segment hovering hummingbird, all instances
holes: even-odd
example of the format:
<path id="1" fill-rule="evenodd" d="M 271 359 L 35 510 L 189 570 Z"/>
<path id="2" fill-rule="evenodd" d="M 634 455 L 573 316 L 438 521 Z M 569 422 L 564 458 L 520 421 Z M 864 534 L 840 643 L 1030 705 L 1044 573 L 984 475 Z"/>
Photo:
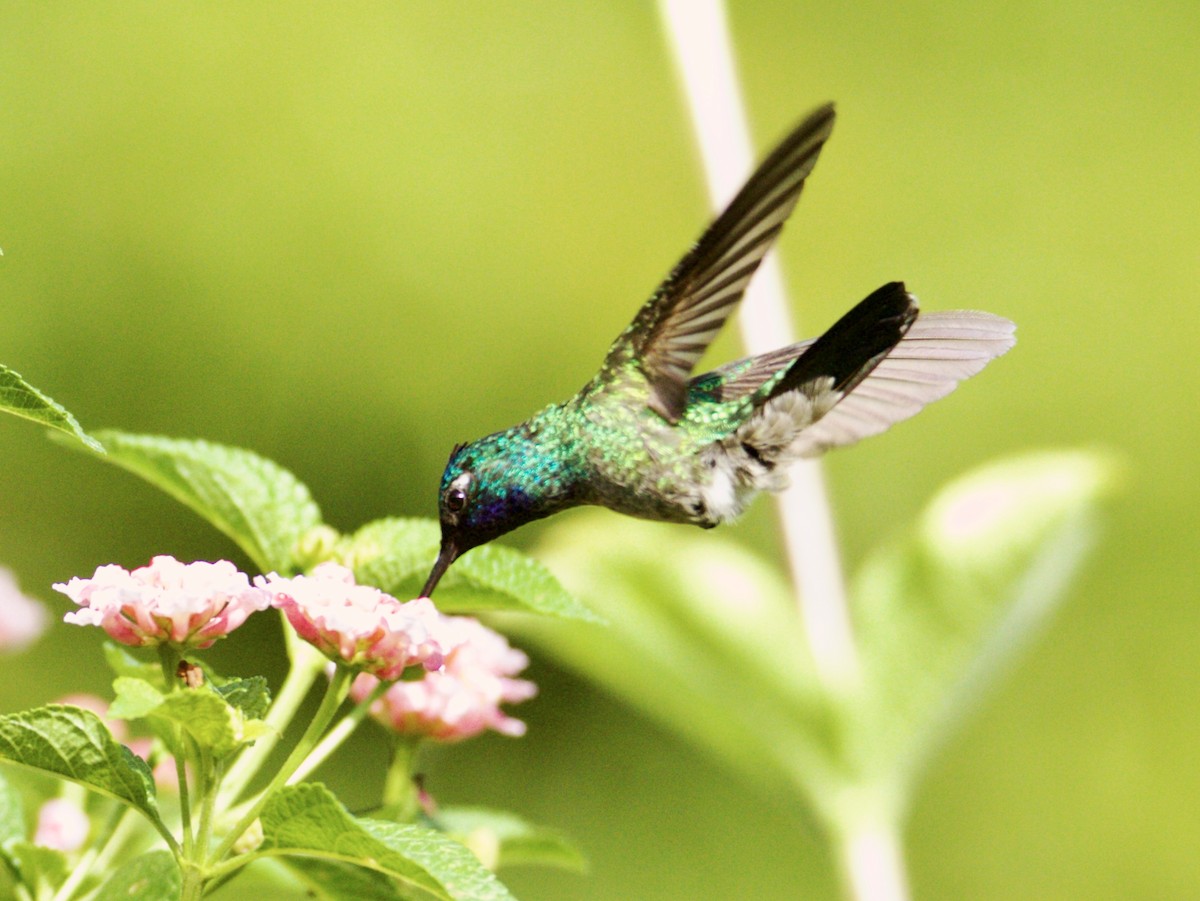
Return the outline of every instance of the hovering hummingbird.
<path id="1" fill-rule="evenodd" d="M 693 377 L 692 369 L 730 315 L 795 204 L 835 121 L 832 104 L 819 108 L 802 121 L 763 162 L 725 210 L 702 235 L 612 345 L 599 372 L 569 401 L 549 406 L 520 424 L 453 449 L 441 480 L 439 500 L 442 545 L 422 594 L 429 596 L 448 567 L 461 554 L 526 523 L 576 505 L 600 505 L 631 516 L 710 528 L 739 516 L 756 493 L 786 488 L 788 464 L 881 432 L 944 395 L 1014 344 L 1014 323 L 984 312 L 958 311 L 918 315 L 918 302 L 899 281 L 886 284 L 869 295 L 820 336 Z"/>

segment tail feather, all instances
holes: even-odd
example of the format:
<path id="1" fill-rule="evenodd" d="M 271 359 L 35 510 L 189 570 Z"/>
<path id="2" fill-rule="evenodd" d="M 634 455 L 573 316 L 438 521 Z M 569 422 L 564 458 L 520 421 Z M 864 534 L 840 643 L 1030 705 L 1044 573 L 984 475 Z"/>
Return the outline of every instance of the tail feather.
<path id="1" fill-rule="evenodd" d="M 758 491 L 778 491 L 788 486 L 787 465 L 802 457 L 812 457 L 834 447 L 852 444 L 914 415 L 927 404 L 952 392 L 960 381 L 975 374 L 1014 345 L 1015 324 L 1001 317 L 977 311 L 934 312 L 916 318 L 916 303 L 897 282 L 874 293 L 818 340 L 792 345 L 753 359 L 738 361 L 695 380 L 716 382 L 707 388 L 727 400 L 751 395 L 762 397 L 754 412 L 735 432 L 707 449 L 709 463 L 721 476 L 722 493 L 712 491 L 704 498 L 707 509 L 719 520 L 735 517 Z"/>
<path id="2" fill-rule="evenodd" d="M 907 293 L 902 282 L 892 282 L 878 289 L 850 310 L 796 359 L 767 395 L 767 401 L 798 389 L 810 394 L 832 391 L 843 396 L 851 391 L 884 359 L 901 340 L 917 318 L 918 306 L 915 297 Z"/>
<path id="3" fill-rule="evenodd" d="M 992 360 L 1008 351 L 1015 343 L 1015 324 L 1001 317 L 977 311 L 952 311 L 923 314 L 904 338 L 851 393 L 846 396 L 825 416 L 799 432 L 788 452 L 798 457 L 814 457 L 834 447 L 845 446 L 884 431 L 894 424 L 915 415 L 926 405 L 951 393 L 961 381 L 978 373 Z"/>
<path id="4" fill-rule="evenodd" d="M 765 401 L 725 445 L 730 457 L 740 462 L 741 480 L 772 491 L 786 483 L 781 470 L 797 458 L 814 456 L 879 433 L 919 412 L 924 406 L 951 393 L 960 381 L 978 373 L 987 363 L 1009 350 L 1015 343 L 1013 322 L 994 315 L 975 311 L 934 312 L 917 317 L 916 302 L 898 282 L 877 290 L 813 343 L 788 349 L 800 353 L 777 382 L 764 381 Z"/>

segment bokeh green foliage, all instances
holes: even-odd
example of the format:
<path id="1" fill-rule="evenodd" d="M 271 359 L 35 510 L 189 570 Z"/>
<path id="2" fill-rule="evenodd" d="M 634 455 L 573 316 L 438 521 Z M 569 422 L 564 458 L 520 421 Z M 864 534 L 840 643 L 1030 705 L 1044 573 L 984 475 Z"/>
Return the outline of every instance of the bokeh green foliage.
<path id="1" fill-rule="evenodd" d="M 994 683 L 997 670 L 1059 603 L 1093 543 L 1098 502 L 1112 482 L 1113 463 L 1094 453 L 1036 453 L 993 464 L 949 485 L 935 497 L 917 526 L 868 557 L 849 595 L 858 645 L 855 673 L 833 681 L 815 666 L 786 587 L 763 561 L 727 540 L 678 530 L 664 536 L 643 522 L 611 530 L 597 513 L 555 530 L 538 551 L 560 578 L 606 617 L 606 625 L 589 629 L 530 622 L 523 630 L 549 653 L 692 740 L 770 792 L 791 794 L 837 838 L 859 827 L 861 817 L 893 827 L 903 821 L 931 756 Z"/>
<path id="2" fill-rule="evenodd" d="M 700 176 L 668 55 L 651 4 L 413 3 L 305 8 L 276 2 L 237 7 L 142 4 L 0 5 L 0 286 L 0 357 L 93 425 L 247 446 L 291 469 L 320 496 L 325 519 L 342 529 L 385 516 L 427 516 L 450 444 L 508 425 L 582 385 L 636 307 L 697 233 L 705 217 Z M 780 245 L 797 317 L 812 334 L 877 285 L 902 276 L 928 309 L 983 307 L 1018 321 L 1018 349 L 917 419 L 828 461 L 839 527 L 851 568 L 910 523 L 939 486 L 977 463 L 1021 448 L 1096 443 L 1116 447 L 1129 462 L 1127 485 L 1093 563 L 1054 623 L 928 771 L 907 838 L 919 897 L 1149 899 L 1200 895 L 1197 745 L 1200 741 L 1200 613 L 1193 574 L 1200 523 L 1194 349 L 1199 339 L 1196 120 L 1200 18 L 1186 0 L 1126 6 L 1046 2 L 803 4 L 749 0 L 732 3 L 731 22 L 759 147 L 826 98 L 839 102 L 839 126 Z M 593 875 L 514 877 L 517 897 L 666 899 L 712 897 L 833 897 L 820 837 L 773 797 L 746 787 L 652 724 L 546 665 L 526 739 L 456 747 L 431 762 L 431 790 L 452 800 L 482 800 L 564 828 L 590 852 Z M 25 589 L 64 611 L 47 586 L 110 561 L 140 566 L 154 553 L 249 563 L 227 542 L 134 479 L 52 446 L 16 420 L 0 431 L 0 561 L 16 570 Z M 30 653 L 0 661 L 0 703 L 9 711 L 107 681 L 94 642 L 61 626 Z M 773 514 L 764 504 L 729 535 L 765 555 L 775 547 Z M 385 760 L 365 738 L 336 777 L 352 786 Z M 526 548 L 542 532 L 534 527 L 512 538 Z M 725 338 L 712 361 L 737 352 Z"/>

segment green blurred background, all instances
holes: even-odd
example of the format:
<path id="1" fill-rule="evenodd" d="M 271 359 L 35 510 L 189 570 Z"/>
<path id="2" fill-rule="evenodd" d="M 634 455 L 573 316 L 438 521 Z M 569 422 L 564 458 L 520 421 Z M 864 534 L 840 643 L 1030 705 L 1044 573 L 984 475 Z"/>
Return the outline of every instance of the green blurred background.
<path id="1" fill-rule="evenodd" d="M 582 385 L 633 312 L 707 220 L 696 150 L 655 8 L 651 3 L 1 4 L 0 11 L 0 358 L 93 426 L 205 438 L 249 447 L 285 464 L 311 486 L 329 521 L 345 530 L 382 515 L 428 515 L 449 445 L 506 426 Z M 1017 351 L 916 420 L 827 463 L 848 565 L 909 522 L 938 484 L 995 454 L 1048 445 L 1109 445 L 1130 463 L 1103 545 L 1066 607 L 942 756 L 921 790 L 906 839 L 918 899 L 1156 899 L 1200 897 L 1200 610 L 1195 583 L 1200 477 L 1196 450 L 1200 264 L 1200 11 L 1194 1 L 939 3 L 733 2 L 730 17 L 757 143 L 764 148 L 813 105 L 836 99 L 841 121 L 781 246 L 797 319 L 812 334 L 882 282 L 903 277 L 928 309 L 984 307 L 1020 323 Z M 531 727 L 523 741 L 485 738 L 429 756 L 430 786 L 439 799 L 507 807 L 576 835 L 594 862 L 590 876 L 513 870 L 505 878 L 521 899 L 831 898 L 837 894 L 824 843 L 807 816 L 737 783 L 698 753 L 578 681 L 537 661 L 542 696 L 519 711 Z M 10 417 L 0 423 L 0 561 L 60 614 L 68 604 L 47 586 L 111 561 L 140 566 L 154 553 L 244 561 L 222 537 L 143 483 L 48 443 L 39 430 Z M 95 636 L 60 625 L 29 653 L 0 660 L 0 710 L 107 685 Z M 278 670 L 275 621 L 266 617 L 215 653 L 227 671 Z M 377 735 L 361 737 L 354 766 L 326 773 L 352 804 L 370 804 L 385 760 Z M 773 511 L 763 503 L 731 534 L 774 555 Z M 714 363 L 738 352 L 732 335 L 714 350 Z M 509 539 L 529 548 L 538 527 Z"/>

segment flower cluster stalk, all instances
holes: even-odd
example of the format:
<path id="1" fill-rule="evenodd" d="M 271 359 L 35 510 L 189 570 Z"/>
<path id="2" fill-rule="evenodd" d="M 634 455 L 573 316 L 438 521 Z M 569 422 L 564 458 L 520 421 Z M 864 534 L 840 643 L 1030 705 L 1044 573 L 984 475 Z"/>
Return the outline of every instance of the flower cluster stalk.
<path id="1" fill-rule="evenodd" d="M 348 692 L 354 673 L 343 667 L 338 667 L 330 681 L 320 705 L 302 736 L 266 788 L 261 791 L 247 810 L 208 859 L 214 863 L 220 861 L 252 824 L 274 792 L 284 785 L 292 774 L 303 762 L 316 745 L 331 722 Z"/>
<path id="2" fill-rule="evenodd" d="M 243 793 L 275 748 L 309 692 L 327 665 L 327 659 L 297 636 L 287 625 L 285 619 L 283 630 L 291 667 L 265 718 L 269 731 L 240 754 L 231 767 L 222 785 L 217 805 L 224 808 L 234 803 Z"/>

